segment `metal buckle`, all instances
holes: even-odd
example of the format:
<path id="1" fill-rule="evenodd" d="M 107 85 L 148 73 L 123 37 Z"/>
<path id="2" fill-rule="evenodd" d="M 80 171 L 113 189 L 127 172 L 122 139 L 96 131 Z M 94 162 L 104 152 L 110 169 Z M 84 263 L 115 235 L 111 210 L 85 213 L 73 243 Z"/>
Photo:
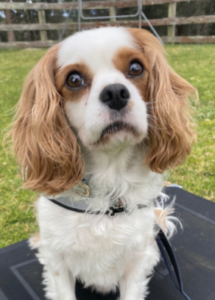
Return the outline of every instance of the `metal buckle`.
<path id="1" fill-rule="evenodd" d="M 86 184 L 83 182 L 81 182 L 78 187 L 81 187 L 84 191 L 82 192 L 77 190 L 76 193 L 80 195 L 81 196 L 85 197 L 89 197 L 90 195 L 90 187 Z"/>
<path id="2" fill-rule="evenodd" d="M 111 217 L 115 217 L 115 215 L 125 213 L 128 211 L 126 209 L 127 205 L 123 203 L 123 201 L 119 198 L 118 198 L 113 205 L 109 207 L 108 212 L 108 216 Z"/>
<path id="3" fill-rule="evenodd" d="M 118 214 L 122 214 L 126 212 L 125 207 L 119 207 L 111 206 L 110 208 L 109 206 L 108 212 L 108 216 L 110 217 L 114 217 Z"/>

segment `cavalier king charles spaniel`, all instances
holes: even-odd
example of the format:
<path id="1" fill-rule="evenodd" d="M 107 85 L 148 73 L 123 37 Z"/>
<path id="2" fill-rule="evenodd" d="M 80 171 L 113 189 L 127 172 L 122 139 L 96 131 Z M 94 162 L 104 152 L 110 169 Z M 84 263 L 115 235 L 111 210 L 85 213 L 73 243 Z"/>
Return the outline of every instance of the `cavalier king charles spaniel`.
<path id="1" fill-rule="evenodd" d="M 36 208 L 40 233 L 32 236 L 30 243 L 31 247 L 38 248 L 38 258 L 44 266 L 43 276 L 47 298 L 53 300 L 75 300 L 75 283 L 76 279 L 102 293 L 113 291 L 119 286 L 121 300 L 136 300 L 145 299 L 147 292 L 147 284 L 160 255 L 155 240 L 159 225 L 165 230 L 167 235 L 171 235 L 175 228 L 172 216 L 167 217 L 172 207 L 164 207 L 155 200 L 159 197 L 164 199 L 162 173 L 166 170 L 182 163 L 190 152 L 194 134 L 188 108 L 188 97 L 197 93 L 189 83 L 174 72 L 165 60 L 163 47 L 159 41 L 146 30 L 115 27 L 106 27 L 78 32 L 51 48 L 36 65 L 27 77 L 17 109 L 16 118 L 11 131 L 14 148 L 26 187 L 40 193 Z"/>

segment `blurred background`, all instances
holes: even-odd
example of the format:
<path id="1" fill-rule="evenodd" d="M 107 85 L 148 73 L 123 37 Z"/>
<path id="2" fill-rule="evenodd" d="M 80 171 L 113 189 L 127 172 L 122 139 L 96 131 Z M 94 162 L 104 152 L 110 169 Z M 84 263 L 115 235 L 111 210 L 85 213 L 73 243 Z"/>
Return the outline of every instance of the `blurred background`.
<path id="1" fill-rule="evenodd" d="M 55 41 L 59 39 L 66 20 L 70 12 L 69 20 L 63 37 L 65 37 L 76 31 L 78 27 L 78 6 L 77 1 L 47 0 L 49 1 L 21 0 L 6 0 L 0 2 L 0 42 L 30 41 L 49 40 Z M 184 37 L 193 36 L 201 36 L 205 37 L 204 41 L 215 41 L 213 35 L 215 35 L 215 0 L 193 0 L 189 1 L 185 0 L 142 0 L 142 7 L 145 14 L 155 28 L 159 35 L 163 37 L 168 36 Z M 112 16 L 109 20 L 98 19 L 95 23 L 89 20 L 83 20 L 82 28 L 98 26 L 99 21 L 102 21 L 106 23 L 111 21 L 112 25 L 121 25 L 134 27 L 139 23 L 130 21 L 136 19 L 116 19 L 114 16 L 121 15 L 130 15 L 137 12 L 137 0 L 116 0 L 109 1 L 105 0 L 93 1 L 83 1 L 83 12 L 84 16 L 93 17 Z M 171 24 L 174 28 L 174 35 L 170 28 Z M 179 38 L 173 41 L 180 42 L 183 40 Z M 143 21 L 142 27 L 147 26 Z M 47 29 L 42 32 L 38 29 Z M 85 23 L 90 22 L 90 24 Z"/>

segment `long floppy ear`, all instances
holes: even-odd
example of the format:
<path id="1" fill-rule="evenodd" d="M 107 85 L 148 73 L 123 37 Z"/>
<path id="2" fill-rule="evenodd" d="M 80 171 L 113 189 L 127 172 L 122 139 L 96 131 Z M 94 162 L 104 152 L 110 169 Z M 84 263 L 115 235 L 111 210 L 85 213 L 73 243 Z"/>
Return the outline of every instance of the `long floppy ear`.
<path id="1" fill-rule="evenodd" d="M 32 70 L 26 80 L 21 97 L 18 104 L 14 123 L 10 133 L 12 136 L 13 147 L 17 156 L 23 178 L 25 182 L 24 186 L 35 191 L 42 192 L 51 195 L 67 190 L 82 179 L 83 169 L 83 163 L 81 160 L 79 147 L 76 138 L 67 121 L 64 109 L 64 101 L 57 91 L 55 85 L 55 65 L 58 46 L 55 46 L 50 49 Z"/>
<path id="2" fill-rule="evenodd" d="M 148 151 L 144 162 L 154 171 L 160 173 L 169 168 L 175 167 L 183 162 L 191 150 L 191 145 L 195 138 L 195 134 L 193 128 L 189 111 L 189 96 L 193 96 L 198 98 L 198 94 L 195 88 L 173 71 L 167 62 L 164 56 L 164 49 L 160 42 L 151 34 L 147 30 L 131 29 L 131 31 L 141 49 L 148 59 L 150 64 L 148 87 L 148 104 L 149 140 Z"/>

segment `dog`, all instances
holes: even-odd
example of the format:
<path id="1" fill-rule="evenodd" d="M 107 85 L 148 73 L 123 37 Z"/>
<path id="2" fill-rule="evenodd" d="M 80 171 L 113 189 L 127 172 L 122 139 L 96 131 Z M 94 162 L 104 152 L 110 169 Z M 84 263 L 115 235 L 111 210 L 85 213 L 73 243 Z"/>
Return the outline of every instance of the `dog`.
<path id="1" fill-rule="evenodd" d="M 175 231 L 174 217 L 167 216 L 171 211 L 171 207 L 162 207 L 155 201 L 159 196 L 164 200 L 162 172 L 183 163 L 190 150 L 195 136 L 189 110 L 188 98 L 196 93 L 195 88 L 173 71 L 166 61 L 163 47 L 159 41 L 146 30 L 115 27 L 104 27 L 76 33 L 50 49 L 32 70 L 26 79 L 11 132 L 14 150 L 18 159 L 25 187 L 41 194 L 36 204 L 37 220 L 41 231 L 30 239 L 31 248 L 38 248 L 38 257 L 44 268 L 43 274 L 46 297 L 52 300 L 75 300 L 75 283 L 77 279 L 101 293 L 106 293 L 120 289 L 120 300 L 144 300 L 148 292 L 147 286 L 155 265 L 159 262 L 160 256 L 155 240 L 159 224 L 169 237 Z"/>

